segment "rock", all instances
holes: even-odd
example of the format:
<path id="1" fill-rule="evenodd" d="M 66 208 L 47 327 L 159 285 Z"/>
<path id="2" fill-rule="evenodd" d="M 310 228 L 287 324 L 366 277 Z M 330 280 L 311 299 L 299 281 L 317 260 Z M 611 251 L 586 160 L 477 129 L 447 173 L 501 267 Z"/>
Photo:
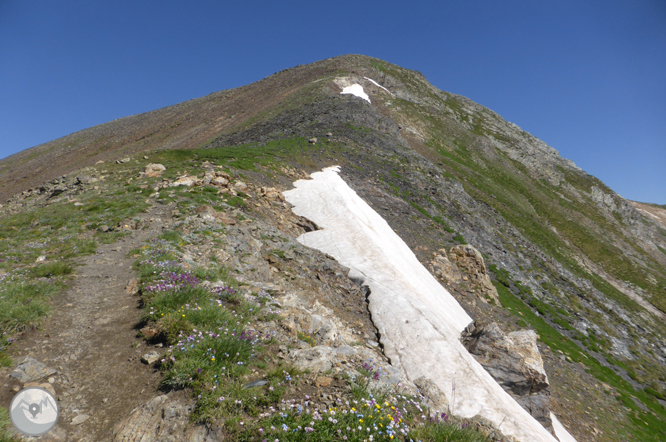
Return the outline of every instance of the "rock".
<path id="1" fill-rule="evenodd" d="M 284 198 L 281 192 L 277 189 L 273 187 L 261 187 L 260 190 L 260 194 L 264 197 L 268 199 L 271 199 L 284 200 Z"/>
<path id="2" fill-rule="evenodd" d="M 217 186 L 226 186 L 229 184 L 229 180 L 228 179 L 224 177 L 217 176 L 211 180 L 210 183 L 211 184 Z"/>
<path id="3" fill-rule="evenodd" d="M 145 166 L 143 174 L 146 177 L 157 177 L 161 176 L 162 172 L 166 170 L 166 167 L 161 164 L 157 163 L 152 163 Z"/>
<path id="4" fill-rule="evenodd" d="M 225 440 L 215 427 L 207 428 L 203 426 L 194 426 L 188 423 L 193 406 L 183 404 L 177 400 L 172 400 L 167 394 L 153 398 L 141 407 L 136 409 L 114 429 L 114 442 L 209 442 Z"/>
<path id="5" fill-rule="evenodd" d="M 482 294 L 489 297 L 494 300 L 496 304 L 500 305 L 498 293 L 492 282 L 486 268 L 484 260 L 480 252 L 471 245 L 459 245 L 451 248 L 449 252 L 449 259 L 454 262 L 458 268 L 465 270 L 471 280 L 480 290 Z"/>
<path id="6" fill-rule="evenodd" d="M 549 382 L 537 344 L 537 334 L 532 330 L 522 330 L 505 334 L 495 322 L 482 327 L 474 322 L 463 331 L 462 342 L 471 354 L 475 355 L 477 360 L 505 390 L 511 394 L 533 417 L 548 429 L 552 431 L 552 425 L 549 412 Z"/>
<path id="7" fill-rule="evenodd" d="M 99 227 L 99 231 L 106 233 L 107 232 L 110 230 L 109 226 L 105 225 L 103 225 Z"/>
<path id="8" fill-rule="evenodd" d="M 151 339 L 155 337 L 159 333 L 157 329 L 152 328 L 148 326 L 147 326 L 140 329 L 140 333 L 147 339 Z"/>
<path id="9" fill-rule="evenodd" d="M 440 249 L 438 253 L 434 253 L 434 258 L 431 262 L 429 268 L 430 272 L 435 276 L 442 279 L 451 284 L 459 284 L 462 280 L 462 275 L 457 266 L 448 259 L 445 249 Z"/>
<path id="10" fill-rule="evenodd" d="M 51 393 L 52 395 L 56 396 L 56 393 L 54 387 L 49 383 L 29 382 L 25 384 L 24 384 L 23 388 L 39 387 L 44 389 Z M 48 380 L 52 379 L 54 378 L 51 378 Z"/>
<path id="11" fill-rule="evenodd" d="M 79 425 L 83 423 L 89 419 L 90 417 L 89 415 L 85 414 L 80 414 L 78 415 L 72 419 L 71 424 L 74 425 Z"/>
<path id="12" fill-rule="evenodd" d="M 263 386 L 267 384 L 267 381 L 265 380 L 255 380 L 257 381 L 250 382 L 244 385 L 243 388 L 247 389 L 250 388 Z"/>
<path id="13" fill-rule="evenodd" d="M 46 434 L 37 439 L 41 442 L 65 442 L 67 439 L 67 432 L 62 428 L 57 425 Z"/>
<path id="14" fill-rule="evenodd" d="M 225 225 L 232 225 L 237 223 L 232 217 L 227 214 L 223 212 L 219 212 L 209 205 L 203 205 L 198 207 L 195 211 L 199 216 L 201 218 L 205 220 L 216 221 L 221 223 Z"/>
<path id="15" fill-rule="evenodd" d="M 308 142 L 312 144 L 316 144 L 318 140 L 316 137 L 315 137 L 308 139 Z"/>
<path id="16" fill-rule="evenodd" d="M 61 194 L 67 190 L 67 187 L 64 185 L 60 185 L 53 187 L 51 190 L 51 197 L 53 197 L 57 196 Z"/>
<path id="17" fill-rule="evenodd" d="M 419 388 L 420 392 L 426 399 L 426 404 L 433 410 L 440 413 L 449 413 L 449 402 L 446 396 L 436 384 L 430 379 L 424 376 L 414 379 L 414 384 Z"/>
<path id="18" fill-rule="evenodd" d="M 326 137 L 331 137 L 334 135 L 330 132 L 327 132 L 326 135 Z"/>
<path id="19" fill-rule="evenodd" d="M 39 380 L 43 378 L 57 373 L 57 370 L 48 367 L 44 364 L 28 356 L 24 359 L 10 375 L 10 378 L 16 379 L 23 383 L 32 382 Z"/>
<path id="20" fill-rule="evenodd" d="M 327 387 L 330 386 L 333 381 L 333 378 L 327 377 L 318 377 L 315 382 L 315 386 L 319 388 L 323 387 Z"/>
<path id="21" fill-rule="evenodd" d="M 173 183 L 169 186 L 174 187 L 183 186 L 190 187 L 194 186 L 197 182 L 198 181 L 196 177 L 186 176 L 185 176 L 178 179 Z"/>
<path id="22" fill-rule="evenodd" d="M 157 351 L 153 351 L 151 352 L 143 355 L 140 361 L 146 364 L 151 365 L 158 361 L 160 359 L 160 355 Z"/>
<path id="23" fill-rule="evenodd" d="M 46 261 L 46 257 L 45 255 L 41 255 L 36 259 L 35 263 L 39 263 L 44 262 Z"/>
<path id="24" fill-rule="evenodd" d="M 139 279 L 135 278 L 134 278 L 129 281 L 128 282 L 125 288 L 125 293 L 132 295 L 138 293 L 139 289 Z"/>
<path id="25" fill-rule="evenodd" d="M 234 188 L 238 191 L 245 192 L 248 188 L 247 184 L 242 181 L 238 180 L 234 185 Z"/>
<path id="26" fill-rule="evenodd" d="M 131 161 L 132 160 L 128 157 L 125 158 L 116 160 L 117 165 L 118 164 L 127 163 Z"/>
<path id="27" fill-rule="evenodd" d="M 81 175 L 76 178 L 78 186 L 79 185 L 85 185 L 93 183 L 98 181 L 98 179 L 87 175 Z"/>

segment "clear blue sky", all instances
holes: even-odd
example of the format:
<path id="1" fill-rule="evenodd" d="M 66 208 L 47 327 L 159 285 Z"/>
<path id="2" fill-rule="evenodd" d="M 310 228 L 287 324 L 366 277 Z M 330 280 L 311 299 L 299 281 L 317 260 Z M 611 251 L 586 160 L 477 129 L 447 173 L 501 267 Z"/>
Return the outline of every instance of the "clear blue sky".
<path id="1" fill-rule="evenodd" d="M 538 137 L 628 199 L 666 204 L 666 0 L 450 1 L 249 1 L 245 2 L 152 0 L 76 1 L 0 1 L 0 158 L 93 125 L 256 81 L 282 69 L 346 53 L 368 54 L 422 72 L 435 87 L 471 98 Z"/>

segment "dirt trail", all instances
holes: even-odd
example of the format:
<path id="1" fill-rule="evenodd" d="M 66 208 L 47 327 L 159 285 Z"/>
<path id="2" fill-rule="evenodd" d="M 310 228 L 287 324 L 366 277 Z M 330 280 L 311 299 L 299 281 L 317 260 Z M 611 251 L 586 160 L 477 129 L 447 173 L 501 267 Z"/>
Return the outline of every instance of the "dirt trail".
<path id="1" fill-rule="evenodd" d="M 127 293 L 125 289 L 129 281 L 134 278 L 132 259 L 126 257 L 128 251 L 141 245 L 161 232 L 170 207 L 157 205 L 141 217 L 149 220 L 147 229 L 134 231 L 114 244 L 99 246 L 95 255 L 80 258 L 73 286 L 57 299 L 51 315 L 44 321 L 42 327 L 27 334 L 14 346 L 14 359 L 19 361 L 25 356 L 30 356 L 58 371 L 53 384 L 60 402 L 61 412 L 55 440 L 63 440 L 57 435 L 66 432 L 66 441 L 112 441 L 114 426 L 128 415 L 132 410 L 154 396 L 160 377 L 159 372 L 141 362 L 141 356 L 151 350 L 138 338 L 135 328 L 141 316 L 137 295 Z M 3 386 L 3 400 L 9 392 L 16 383 Z"/>

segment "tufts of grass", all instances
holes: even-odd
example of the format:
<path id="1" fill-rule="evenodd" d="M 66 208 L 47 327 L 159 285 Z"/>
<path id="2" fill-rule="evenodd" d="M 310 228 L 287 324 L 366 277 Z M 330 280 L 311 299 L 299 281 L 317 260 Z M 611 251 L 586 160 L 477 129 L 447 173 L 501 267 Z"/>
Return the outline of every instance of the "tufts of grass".
<path id="1" fill-rule="evenodd" d="M 9 411 L 4 407 L 0 407 L 0 442 L 16 442 L 18 439 L 14 437 L 12 431 L 13 427 L 9 415 Z"/>
<path id="2" fill-rule="evenodd" d="M 49 284 L 42 282 L 27 282 L 11 282 L 0 285 L 0 331 L 9 334 L 18 331 L 24 330 L 38 325 L 42 317 L 46 315 L 49 311 L 48 298 L 58 291 L 58 287 L 53 284 Z"/>
<path id="3" fill-rule="evenodd" d="M 376 396 L 366 391 L 362 397 L 350 401 L 338 399 L 336 403 L 327 408 L 319 409 L 309 402 L 284 401 L 277 410 L 271 410 L 262 414 L 260 419 L 249 422 L 226 422 L 237 433 L 237 441 L 272 440 L 301 442 L 302 441 L 320 441 L 324 442 L 344 440 L 357 442 L 374 441 L 437 441 L 486 442 L 486 438 L 476 430 L 454 421 L 445 414 L 424 419 L 421 404 L 411 398 L 397 394 Z"/>
<path id="4" fill-rule="evenodd" d="M 32 275 L 35 277 L 54 277 L 68 275 L 73 273 L 74 269 L 71 265 L 65 262 L 59 261 L 60 262 L 55 262 L 39 265 L 32 269 Z"/>
<path id="5" fill-rule="evenodd" d="M 316 342 L 314 338 L 305 333 L 301 331 L 298 331 L 297 334 L 298 339 L 309 344 L 312 347 L 316 346 Z"/>

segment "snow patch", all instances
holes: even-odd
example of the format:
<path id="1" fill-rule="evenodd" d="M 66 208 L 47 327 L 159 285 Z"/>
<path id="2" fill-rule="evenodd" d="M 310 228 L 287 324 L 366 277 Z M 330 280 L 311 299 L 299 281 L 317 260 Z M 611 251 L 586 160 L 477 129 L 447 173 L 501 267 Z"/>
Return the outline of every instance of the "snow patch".
<path id="1" fill-rule="evenodd" d="M 370 99 L 369 97 L 365 92 L 362 86 L 358 84 L 354 84 L 350 86 L 348 86 L 343 88 L 341 94 L 351 94 L 361 98 L 365 100 L 369 103 L 370 103 Z"/>
<path id="2" fill-rule="evenodd" d="M 389 93 L 390 95 L 395 96 L 395 95 L 386 88 L 383 86 L 379 84 L 374 80 L 370 78 L 366 77 L 364 77 L 364 78 L 372 83 L 377 86 Z"/>
<path id="3" fill-rule="evenodd" d="M 386 356 L 411 382 L 423 375 L 431 379 L 447 397 L 453 414 L 463 417 L 483 416 L 498 426 L 504 434 L 513 436 L 523 442 L 556 442 L 555 438 L 503 390 L 463 346 L 460 341 L 460 333 L 472 320 L 458 303 L 420 263 L 412 251 L 391 228 L 386 221 L 352 190 L 338 174 L 340 167 L 334 166 L 312 174 L 312 180 L 299 180 L 294 183 L 295 189 L 283 193 L 286 200 L 292 204 L 294 213 L 308 218 L 323 229 L 301 235 L 298 240 L 303 244 L 329 254 L 350 269 L 349 276 L 370 287 L 369 308 L 374 322 L 379 331 Z"/>
<path id="4" fill-rule="evenodd" d="M 575 438 L 569 434 L 569 433 L 559 421 L 555 415 L 551 411 L 550 415 L 552 422 L 553 429 L 557 438 L 561 442 L 576 442 Z"/>

